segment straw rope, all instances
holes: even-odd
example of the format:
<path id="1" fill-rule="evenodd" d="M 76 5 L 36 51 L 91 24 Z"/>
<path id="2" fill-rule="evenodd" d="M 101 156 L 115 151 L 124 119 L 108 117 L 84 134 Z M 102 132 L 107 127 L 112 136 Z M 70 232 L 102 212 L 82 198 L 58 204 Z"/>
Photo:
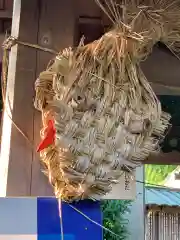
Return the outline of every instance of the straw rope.
<path id="1" fill-rule="evenodd" d="M 45 149 L 41 153 L 41 159 L 46 167 L 46 173 L 51 183 L 54 187 L 56 196 L 68 201 L 87 198 L 99 199 L 112 190 L 113 185 L 118 183 L 122 171 L 130 172 L 152 153 L 159 152 L 159 142 L 163 139 L 169 125 L 170 115 L 162 112 L 160 103 L 140 67 L 140 62 L 146 59 L 151 52 L 154 45 L 159 41 L 164 42 L 173 53 L 178 54 L 179 45 L 180 25 L 177 19 L 180 12 L 180 4 L 176 1 L 170 4 L 165 0 L 148 0 L 145 5 L 142 1 L 128 0 L 125 7 L 112 0 L 105 0 L 103 5 L 100 0 L 95 0 L 113 23 L 113 28 L 99 39 L 87 45 L 80 44 L 76 49 L 68 48 L 59 53 L 45 71 L 41 73 L 35 84 L 36 94 L 35 107 L 42 112 L 43 129 L 40 134 L 44 138 L 44 132 L 50 119 L 54 119 L 56 131 L 55 143 Z"/>

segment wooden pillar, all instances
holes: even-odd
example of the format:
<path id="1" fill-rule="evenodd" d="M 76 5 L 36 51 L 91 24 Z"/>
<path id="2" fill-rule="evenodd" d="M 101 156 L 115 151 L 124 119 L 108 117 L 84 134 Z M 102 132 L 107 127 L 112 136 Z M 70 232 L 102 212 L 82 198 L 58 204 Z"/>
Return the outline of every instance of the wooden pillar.
<path id="1" fill-rule="evenodd" d="M 18 45 L 16 45 L 11 48 L 8 76 L 6 101 L 3 122 L 0 165 L 0 181 L 1 185 L 0 190 L 0 196 L 30 196 L 31 179 L 32 175 L 31 169 L 33 154 L 33 149 L 31 143 L 33 143 L 33 129 L 34 125 L 33 116 L 34 109 L 33 105 L 34 87 L 34 82 L 36 75 L 36 50 Z M 12 36 L 31 43 L 36 43 L 38 34 L 38 20 L 39 14 L 38 1 L 36 0 L 27 1 L 23 0 L 14 0 L 14 6 L 12 28 Z M 22 130 L 29 140 L 24 137 L 13 123 L 13 122 Z"/>

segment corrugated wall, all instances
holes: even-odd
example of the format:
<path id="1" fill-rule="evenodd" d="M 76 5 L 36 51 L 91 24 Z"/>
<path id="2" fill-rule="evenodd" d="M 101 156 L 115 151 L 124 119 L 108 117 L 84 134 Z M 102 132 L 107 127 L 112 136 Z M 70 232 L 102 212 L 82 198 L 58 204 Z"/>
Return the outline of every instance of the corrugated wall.
<path id="1" fill-rule="evenodd" d="M 168 211 L 164 210 L 149 210 L 146 216 L 146 235 L 145 240 L 180 240 L 180 212 L 176 210 L 176 208 L 171 207 L 173 208 L 168 208 Z"/>

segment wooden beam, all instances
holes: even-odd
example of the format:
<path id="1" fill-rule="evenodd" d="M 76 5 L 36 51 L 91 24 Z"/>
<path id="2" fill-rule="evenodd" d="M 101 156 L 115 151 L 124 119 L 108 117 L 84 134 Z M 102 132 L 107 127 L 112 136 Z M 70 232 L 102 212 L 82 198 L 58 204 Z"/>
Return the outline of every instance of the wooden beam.
<path id="1" fill-rule="evenodd" d="M 172 88 L 173 89 L 179 88 L 180 86 L 179 82 L 180 70 L 180 63 L 178 59 L 174 56 L 169 54 L 169 52 L 163 50 L 162 48 L 154 47 L 153 50 L 152 54 L 150 54 L 146 61 L 142 62 L 141 65 L 143 71 L 147 77 L 148 81 L 157 86 L 168 86 Z"/>
<path id="2" fill-rule="evenodd" d="M 103 27 L 102 23 L 102 19 L 98 17 L 92 17 L 83 16 L 79 17 L 78 23 L 81 24 L 88 24 L 97 25 L 101 25 Z"/>
<path id="3" fill-rule="evenodd" d="M 12 19 L 12 12 L 7 10 L 0 10 L 0 19 Z"/>
<path id="4" fill-rule="evenodd" d="M 154 83 L 150 82 L 150 84 L 157 96 L 158 95 L 164 95 L 175 96 L 179 96 L 180 94 L 180 86 L 178 87 L 174 87 L 170 85 L 166 85 L 162 83 L 163 84 Z"/>
<path id="5" fill-rule="evenodd" d="M 174 151 L 173 152 L 167 153 L 162 153 L 155 155 L 150 155 L 146 160 L 141 163 L 143 164 L 147 164 L 164 165 L 180 165 L 180 152 Z"/>
<path id="6" fill-rule="evenodd" d="M 161 152 L 160 154 L 155 155 L 151 155 L 142 163 L 145 164 L 149 164 L 166 165 L 180 165 L 180 152 L 176 151 L 172 151 L 172 152 L 165 153 Z M 180 127 L 178 126 L 174 126 L 171 130 L 170 132 L 172 137 L 174 137 L 175 138 L 180 136 Z"/>
<path id="7" fill-rule="evenodd" d="M 36 75 L 36 50 L 18 45 L 12 47 L 10 55 L 8 77 L 6 101 L 3 122 L 0 167 L 0 196 L 30 196 L 31 180 L 31 171 L 33 152 L 31 143 L 33 143 L 33 129 L 34 125 L 33 118 L 34 108 L 33 104 L 34 88 L 34 82 Z M 26 42 L 37 43 L 38 21 L 39 10 L 37 0 L 26 1 L 16 0 L 14 2 L 13 20 L 12 23 L 12 35 Z M 13 122 L 19 127 L 29 140 L 24 137 L 13 123 Z"/>

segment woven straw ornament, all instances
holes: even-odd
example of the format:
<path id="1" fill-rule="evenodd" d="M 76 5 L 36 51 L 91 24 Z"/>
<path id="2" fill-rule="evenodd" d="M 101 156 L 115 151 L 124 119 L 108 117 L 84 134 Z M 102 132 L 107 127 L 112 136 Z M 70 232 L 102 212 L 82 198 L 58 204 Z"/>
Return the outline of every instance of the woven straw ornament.
<path id="1" fill-rule="evenodd" d="M 43 128 L 41 132 L 42 139 L 49 137 L 48 144 L 41 149 L 41 160 L 44 164 L 49 180 L 54 188 L 56 196 L 67 201 L 89 198 L 94 199 L 100 199 L 112 190 L 114 184 L 119 183 L 119 179 L 124 171 L 131 172 L 145 159 L 151 154 L 159 152 L 159 146 L 169 125 L 170 115 L 161 111 L 161 105 L 141 69 L 140 62 L 148 56 L 156 42 L 162 41 L 173 51 L 177 50 L 177 43 L 174 39 L 180 32 L 180 25 L 173 19 L 179 14 L 180 6 L 175 3 L 171 5 L 166 1 L 149 1 L 149 7 L 137 1 L 128 1 L 127 10 L 123 14 L 123 23 L 119 6 L 111 1 L 107 2 L 109 8 L 105 8 L 100 1 L 95 0 L 113 22 L 113 28 L 99 39 L 87 45 L 80 44 L 76 49 L 68 48 L 59 53 L 45 71 L 41 73 L 35 84 L 36 94 L 35 107 L 42 112 Z"/>

